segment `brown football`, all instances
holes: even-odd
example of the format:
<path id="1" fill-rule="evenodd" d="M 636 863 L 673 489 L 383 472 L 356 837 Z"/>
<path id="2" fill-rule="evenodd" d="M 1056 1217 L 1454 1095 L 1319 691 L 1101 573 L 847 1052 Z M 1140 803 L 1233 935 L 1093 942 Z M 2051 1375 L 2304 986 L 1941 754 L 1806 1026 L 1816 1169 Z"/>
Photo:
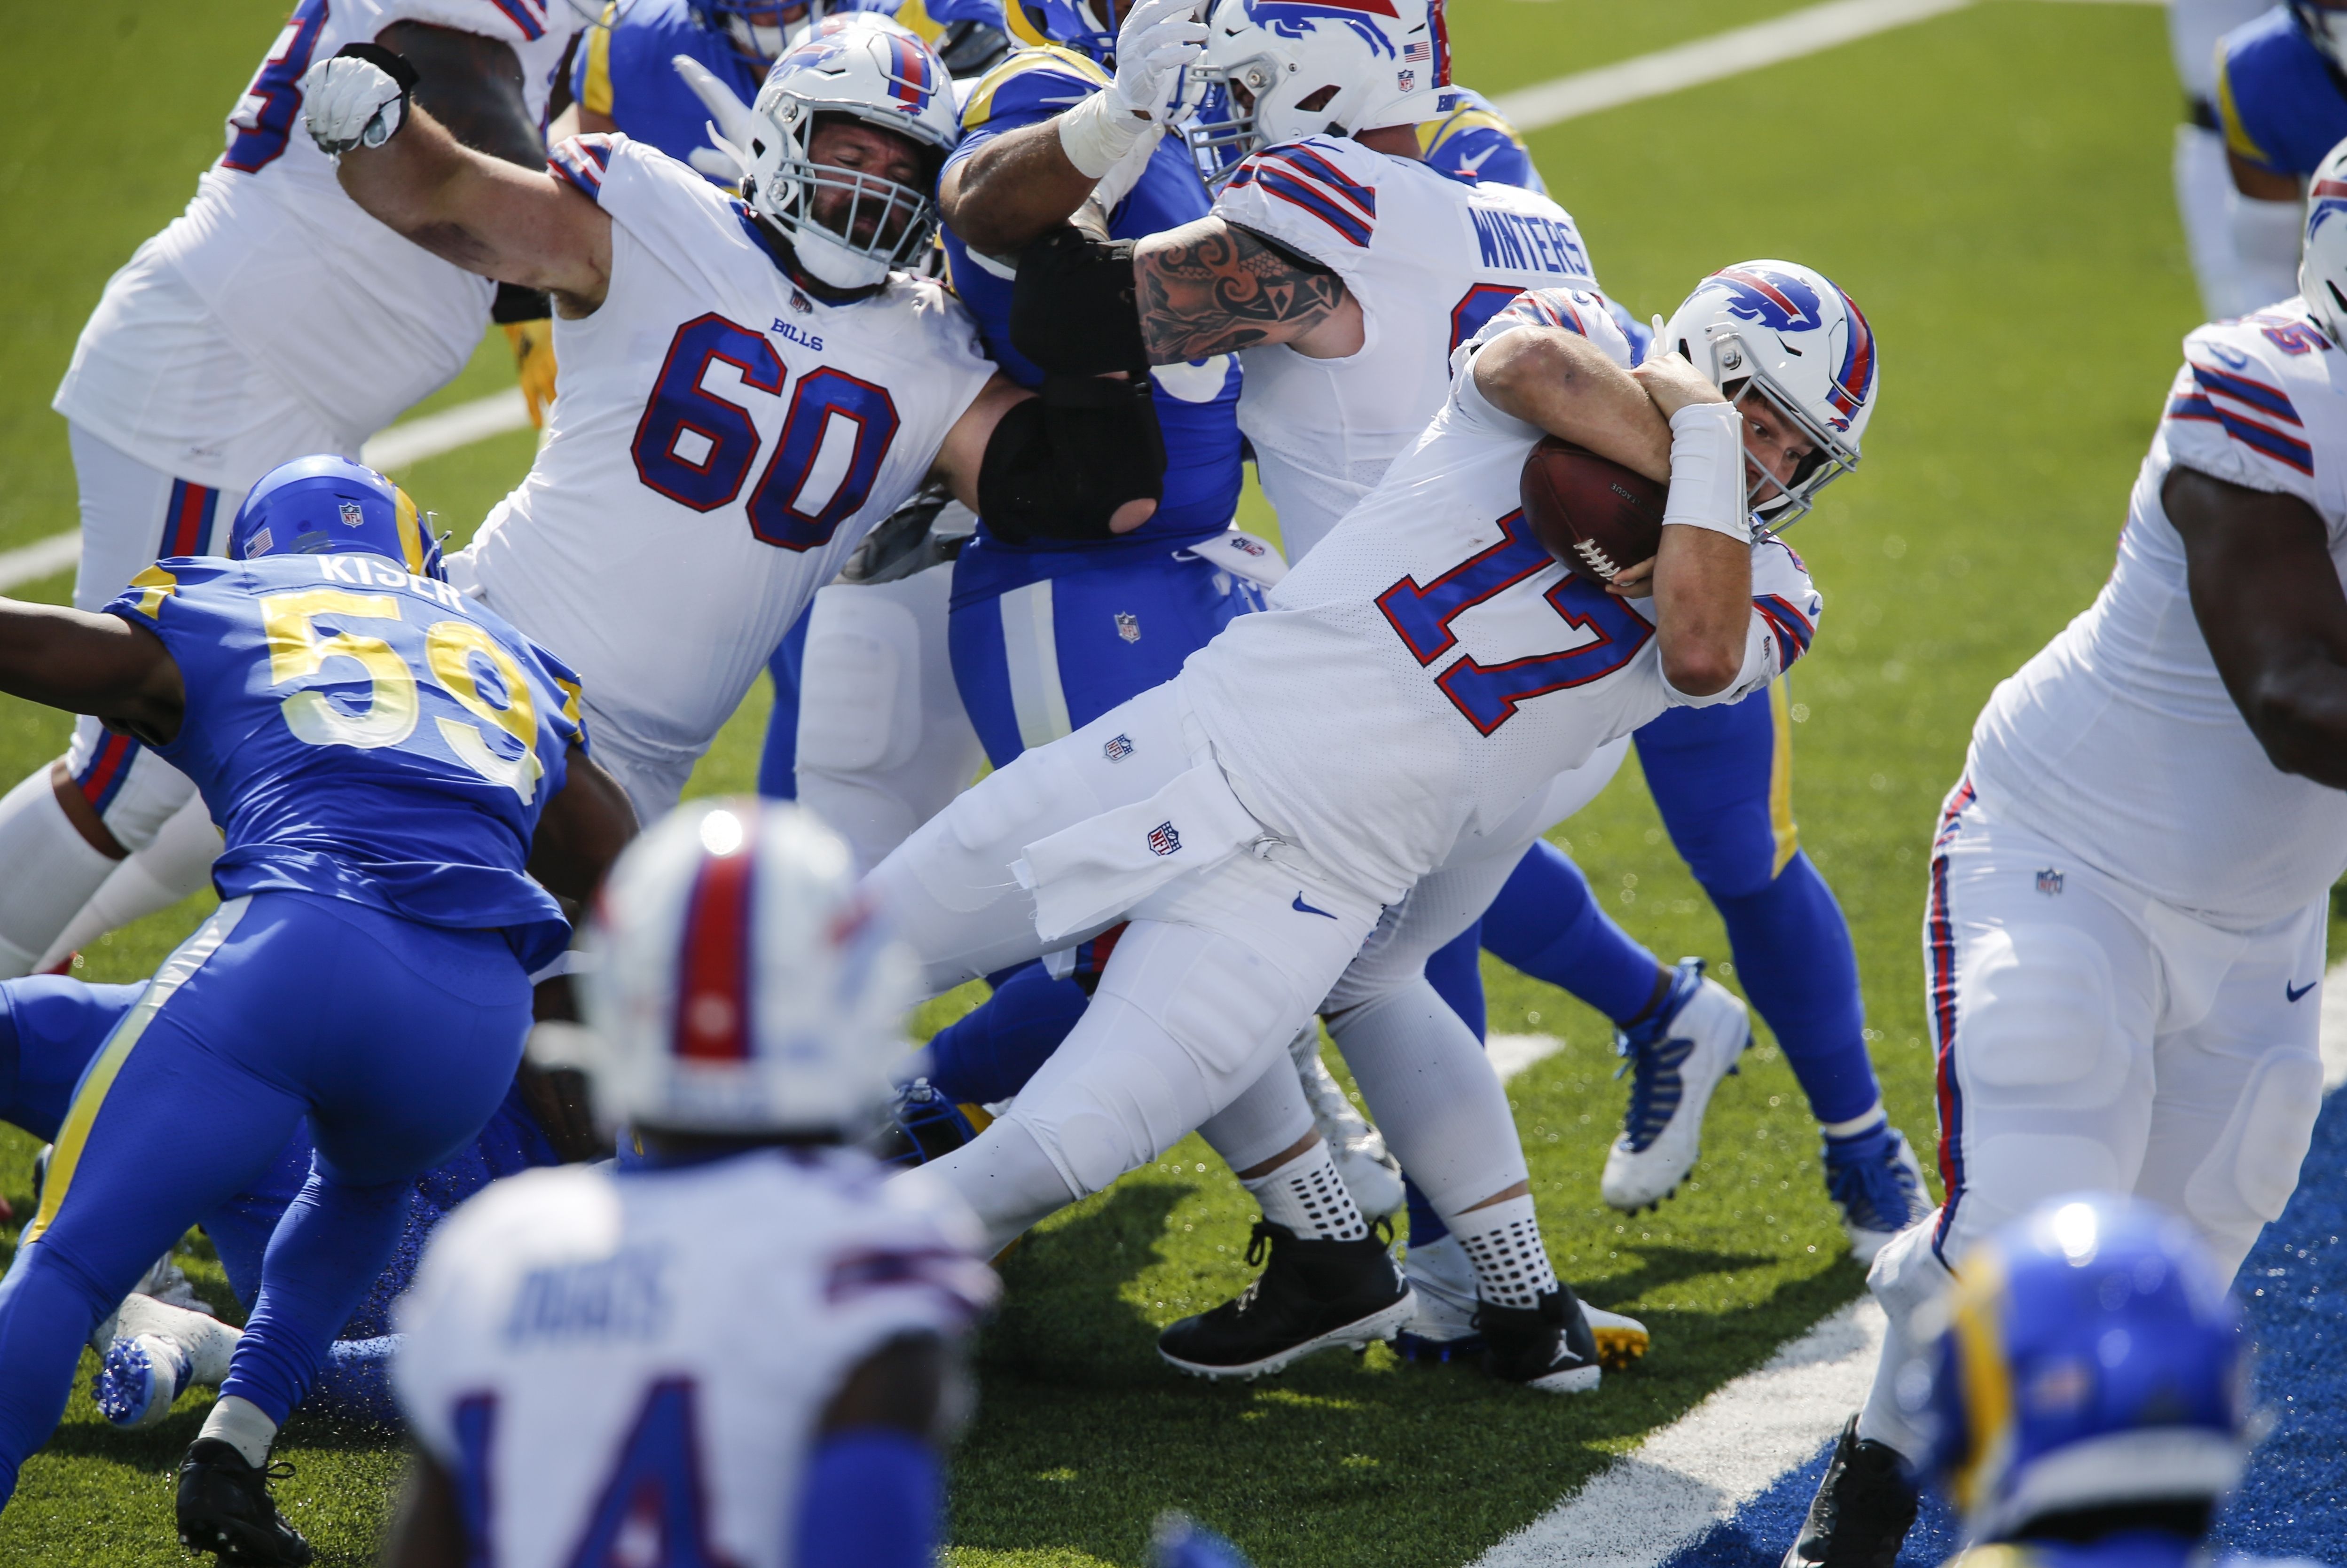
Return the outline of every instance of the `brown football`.
<path id="1" fill-rule="evenodd" d="M 1558 437 L 1547 436 L 1535 445 L 1520 472 L 1520 499 L 1525 518 L 1536 538 L 1566 566 L 1600 583 L 1610 582 L 1619 571 L 1649 560 L 1658 549 L 1668 487 Z"/>

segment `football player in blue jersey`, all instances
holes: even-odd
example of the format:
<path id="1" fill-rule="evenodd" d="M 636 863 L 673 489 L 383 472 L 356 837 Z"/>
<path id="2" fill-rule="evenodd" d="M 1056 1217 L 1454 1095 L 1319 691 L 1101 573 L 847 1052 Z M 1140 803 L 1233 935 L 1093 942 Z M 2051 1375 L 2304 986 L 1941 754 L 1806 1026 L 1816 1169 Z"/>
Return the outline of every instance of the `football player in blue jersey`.
<path id="1" fill-rule="evenodd" d="M 1823 1131 L 1826 1181 L 1861 1261 L 1931 1207 L 1915 1156 L 1887 1118 L 1867 1050 L 1855 958 L 1847 925 L 1829 886 L 1799 845 L 1790 807 L 1790 713 L 1782 682 L 1761 701 L 1668 713 L 1636 733 L 1641 767 L 1673 841 L 1722 915 L 1747 993 L 1774 1030 Z M 1580 870 L 1545 841 L 1529 852 L 1482 920 L 1428 964 L 1428 979 L 1479 1033 L 1485 1021 L 1477 944 L 1524 972 L 1561 987 L 1614 1020 L 1633 1073 L 1632 1098 L 1602 1186 L 1610 1204 L 1632 1211 L 1666 1196 L 1693 1163 L 1704 1106 L 1749 1036 L 1740 1018 L 1712 1020 L 1698 958 L 1665 967 L 1598 907 Z M 1520 136 L 1487 101 L 1469 94 L 1471 103 L 1419 130 L 1429 163 L 1458 177 L 1544 188 Z M 1441 1235 L 1440 1222 L 1423 1203 L 1411 1204 L 1411 1239 Z"/>
<path id="2" fill-rule="evenodd" d="M 390 1327 L 390 1306 L 406 1288 L 425 1241 L 446 1213 L 488 1182 L 528 1168 L 608 1153 L 594 1137 L 582 1103 L 558 1093 L 552 1079 L 525 1064 L 497 1111 L 468 1146 L 416 1179 L 405 1226 L 391 1260 L 352 1317 L 342 1324 L 305 1406 L 328 1415 L 391 1423 L 398 1419 L 388 1380 L 388 1363 L 397 1346 Z M 60 977 L 39 976 L 0 982 L 0 1119 L 54 1144 L 79 1076 L 142 995 L 143 985 L 93 985 Z M 180 1298 L 183 1277 L 164 1269 L 161 1290 L 145 1281 L 91 1339 L 102 1360 L 92 1391 L 101 1414 L 119 1428 L 141 1428 L 163 1419 L 176 1399 L 196 1384 L 217 1386 L 225 1375 L 240 1333 Z M 237 1299 L 249 1315 L 257 1302 L 266 1247 L 279 1222 L 302 1194 L 316 1149 L 306 1129 L 296 1128 L 263 1175 L 197 1221 L 212 1245 Z"/>
<path id="3" fill-rule="evenodd" d="M 227 841 L 212 874 L 222 905 L 164 964 L 83 1075 L 60 1128 L 39 1208 L 0 1287 L 0 1499 L 61 1415 L 80 1344 L 190 1225 L 260 1180 L 305 1117 L 317 1146 L 310 1174 L 266 1247 L 256 1306 L 205 1428 L 181 1464 L 178 1505 L 181 1542 L 250 1563 L 307 1563 L 308 1544 L 278 1515 L 264 1481 L 271 1442 L 398 1243 L 415 1177 L 473 1140 L 511 1087 L 532 1013 L 530 976 L 560 961 L 570 930 L 558 897 L 586 898 L 635 827 L 623 793 L 588 756 L 576 686 L 560 664 L 446 585 L 412 502 L 374 470 L 323 456 L 284 465 L 257 482 L 230 529 L 230 557 L 170 558 L 142 571 L 103 614 L 0 601 L 0 691 L 103 720 L 191 776 Z"/>
<path id="4" fill-rule="evenodd" d="M 1902 1385 L 1927 1391 L 1920 1411 L 1934 1435 L 1925 1470 L 1963 1516 L 1973 1542 L 1948 1568 L 2253 1568 L 2254 1559 L 2212 1556 L 2207 1540 L 2215 1512 L 2241 1477 L 2250 1448 L 2250 1340 L 2218 1266 L 2188 1223 L 2144 1201 L 2100 1193 L 2055 1199 L 1992 1235 L 1961 1259 L 1946 1327 Z"/>
<path id="5" fill-rule="evenodd" d="M 2224 35 L 2217 46 L 2216 105 L 2235 191 L 2231 210 L 2237 282 L 2231 314 L 2244 313 L 2295 294 L 2307 179 L 2347 131 L 2347 0 L 2292 0 Z"/>

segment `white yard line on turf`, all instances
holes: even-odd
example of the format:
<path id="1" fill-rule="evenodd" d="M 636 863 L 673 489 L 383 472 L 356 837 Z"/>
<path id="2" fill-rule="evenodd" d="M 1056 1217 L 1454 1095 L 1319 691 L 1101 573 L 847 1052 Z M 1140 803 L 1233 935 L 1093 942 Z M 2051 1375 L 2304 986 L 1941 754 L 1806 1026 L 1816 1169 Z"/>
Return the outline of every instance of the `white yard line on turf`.
<path id="1" fill-rule="evenodd" d="M 519 388 L 513 388 L 391 426 L 364 444 L 360 456 L 364 463 L 388 471 L 440 456 L 490 437 L 528 427 L 527 406 Z M 56 534 L 19 548 L 0 552 L 0 593 L 74 568 L 80 553 L 78 530 Z"/>
<path id="2" fill-rule="evenodd" d="M 1846 43 L 1967 7 L 1974 0 L 1833 0 L 1823 4 L 1656 52 L 1504 94 L 1494 99 L 1499 113 L 1527 133 L 1602 110 L 1663 95 L 1826 50 Z"/>
<path id="3" fill-rule="evenodd" d="M 1530 1067 L 1560 1050 L 1565 1042 L 1557 1036 L 1546 1034 L 1491 1034 L 1486 1040 L 1487 1055 L 1502 1081 L 1512 1079 Z"/>
<path id="4" fill-rule="evenodd" d="M 1869 1298 L 1847 1306 L 1778 1351 L 1763 1368 L 1726 1384 L 1686 1415 L 1654 1434 L 1576 1493 L 1481 1556 L 1471 1568 L 1653 1568 L 1765 1490 L 1786 1471 L 1809 1460 L 1864 1399 L 1885 1327 L 1881 1310 Z"/>

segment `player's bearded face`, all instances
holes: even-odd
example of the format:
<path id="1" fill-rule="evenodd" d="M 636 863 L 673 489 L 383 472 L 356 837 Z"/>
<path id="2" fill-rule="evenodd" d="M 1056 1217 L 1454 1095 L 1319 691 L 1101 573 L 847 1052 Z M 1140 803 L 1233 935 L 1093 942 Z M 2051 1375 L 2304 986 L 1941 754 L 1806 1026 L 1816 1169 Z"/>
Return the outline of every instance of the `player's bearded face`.
<path id="1" fill-rule="evenodd" d="M 896 245 L 917 213 L 917 194 L 927 188 L 926 169 L 918 149 L 909 138 L 850 119 L 829 117 L 820 123 L 809 143 L 808 159 L 824 171 L 810 198 L 810 215 L 815 222 L 861 245 Z"/>

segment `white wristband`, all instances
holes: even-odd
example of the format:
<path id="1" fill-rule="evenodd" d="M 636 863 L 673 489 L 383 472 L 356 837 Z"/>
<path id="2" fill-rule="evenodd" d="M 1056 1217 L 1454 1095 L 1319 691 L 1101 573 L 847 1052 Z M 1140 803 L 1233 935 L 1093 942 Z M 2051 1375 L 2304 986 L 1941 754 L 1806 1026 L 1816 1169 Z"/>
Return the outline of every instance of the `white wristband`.
<path id="1" fill-rule="evenodd" d="M 1663 524 L 1704 528 L 1748 543 L 1751 537 L 1746 489 L 1742 421 L 1733 404 L 1700 403 L 1686 405 L 1672 415 L 1671 478 Z"/>
<path id="2" fill-rule="evenodd" d="M 1110 93 L 1099 92 L 1056 117 L 1062 150 L 1078 171 L 1095 181 L 1107 175 L 1143 137 L 1162 134 L 1163 127 L 1153 120 L 1137 117 L 1113 103 Z"/>

